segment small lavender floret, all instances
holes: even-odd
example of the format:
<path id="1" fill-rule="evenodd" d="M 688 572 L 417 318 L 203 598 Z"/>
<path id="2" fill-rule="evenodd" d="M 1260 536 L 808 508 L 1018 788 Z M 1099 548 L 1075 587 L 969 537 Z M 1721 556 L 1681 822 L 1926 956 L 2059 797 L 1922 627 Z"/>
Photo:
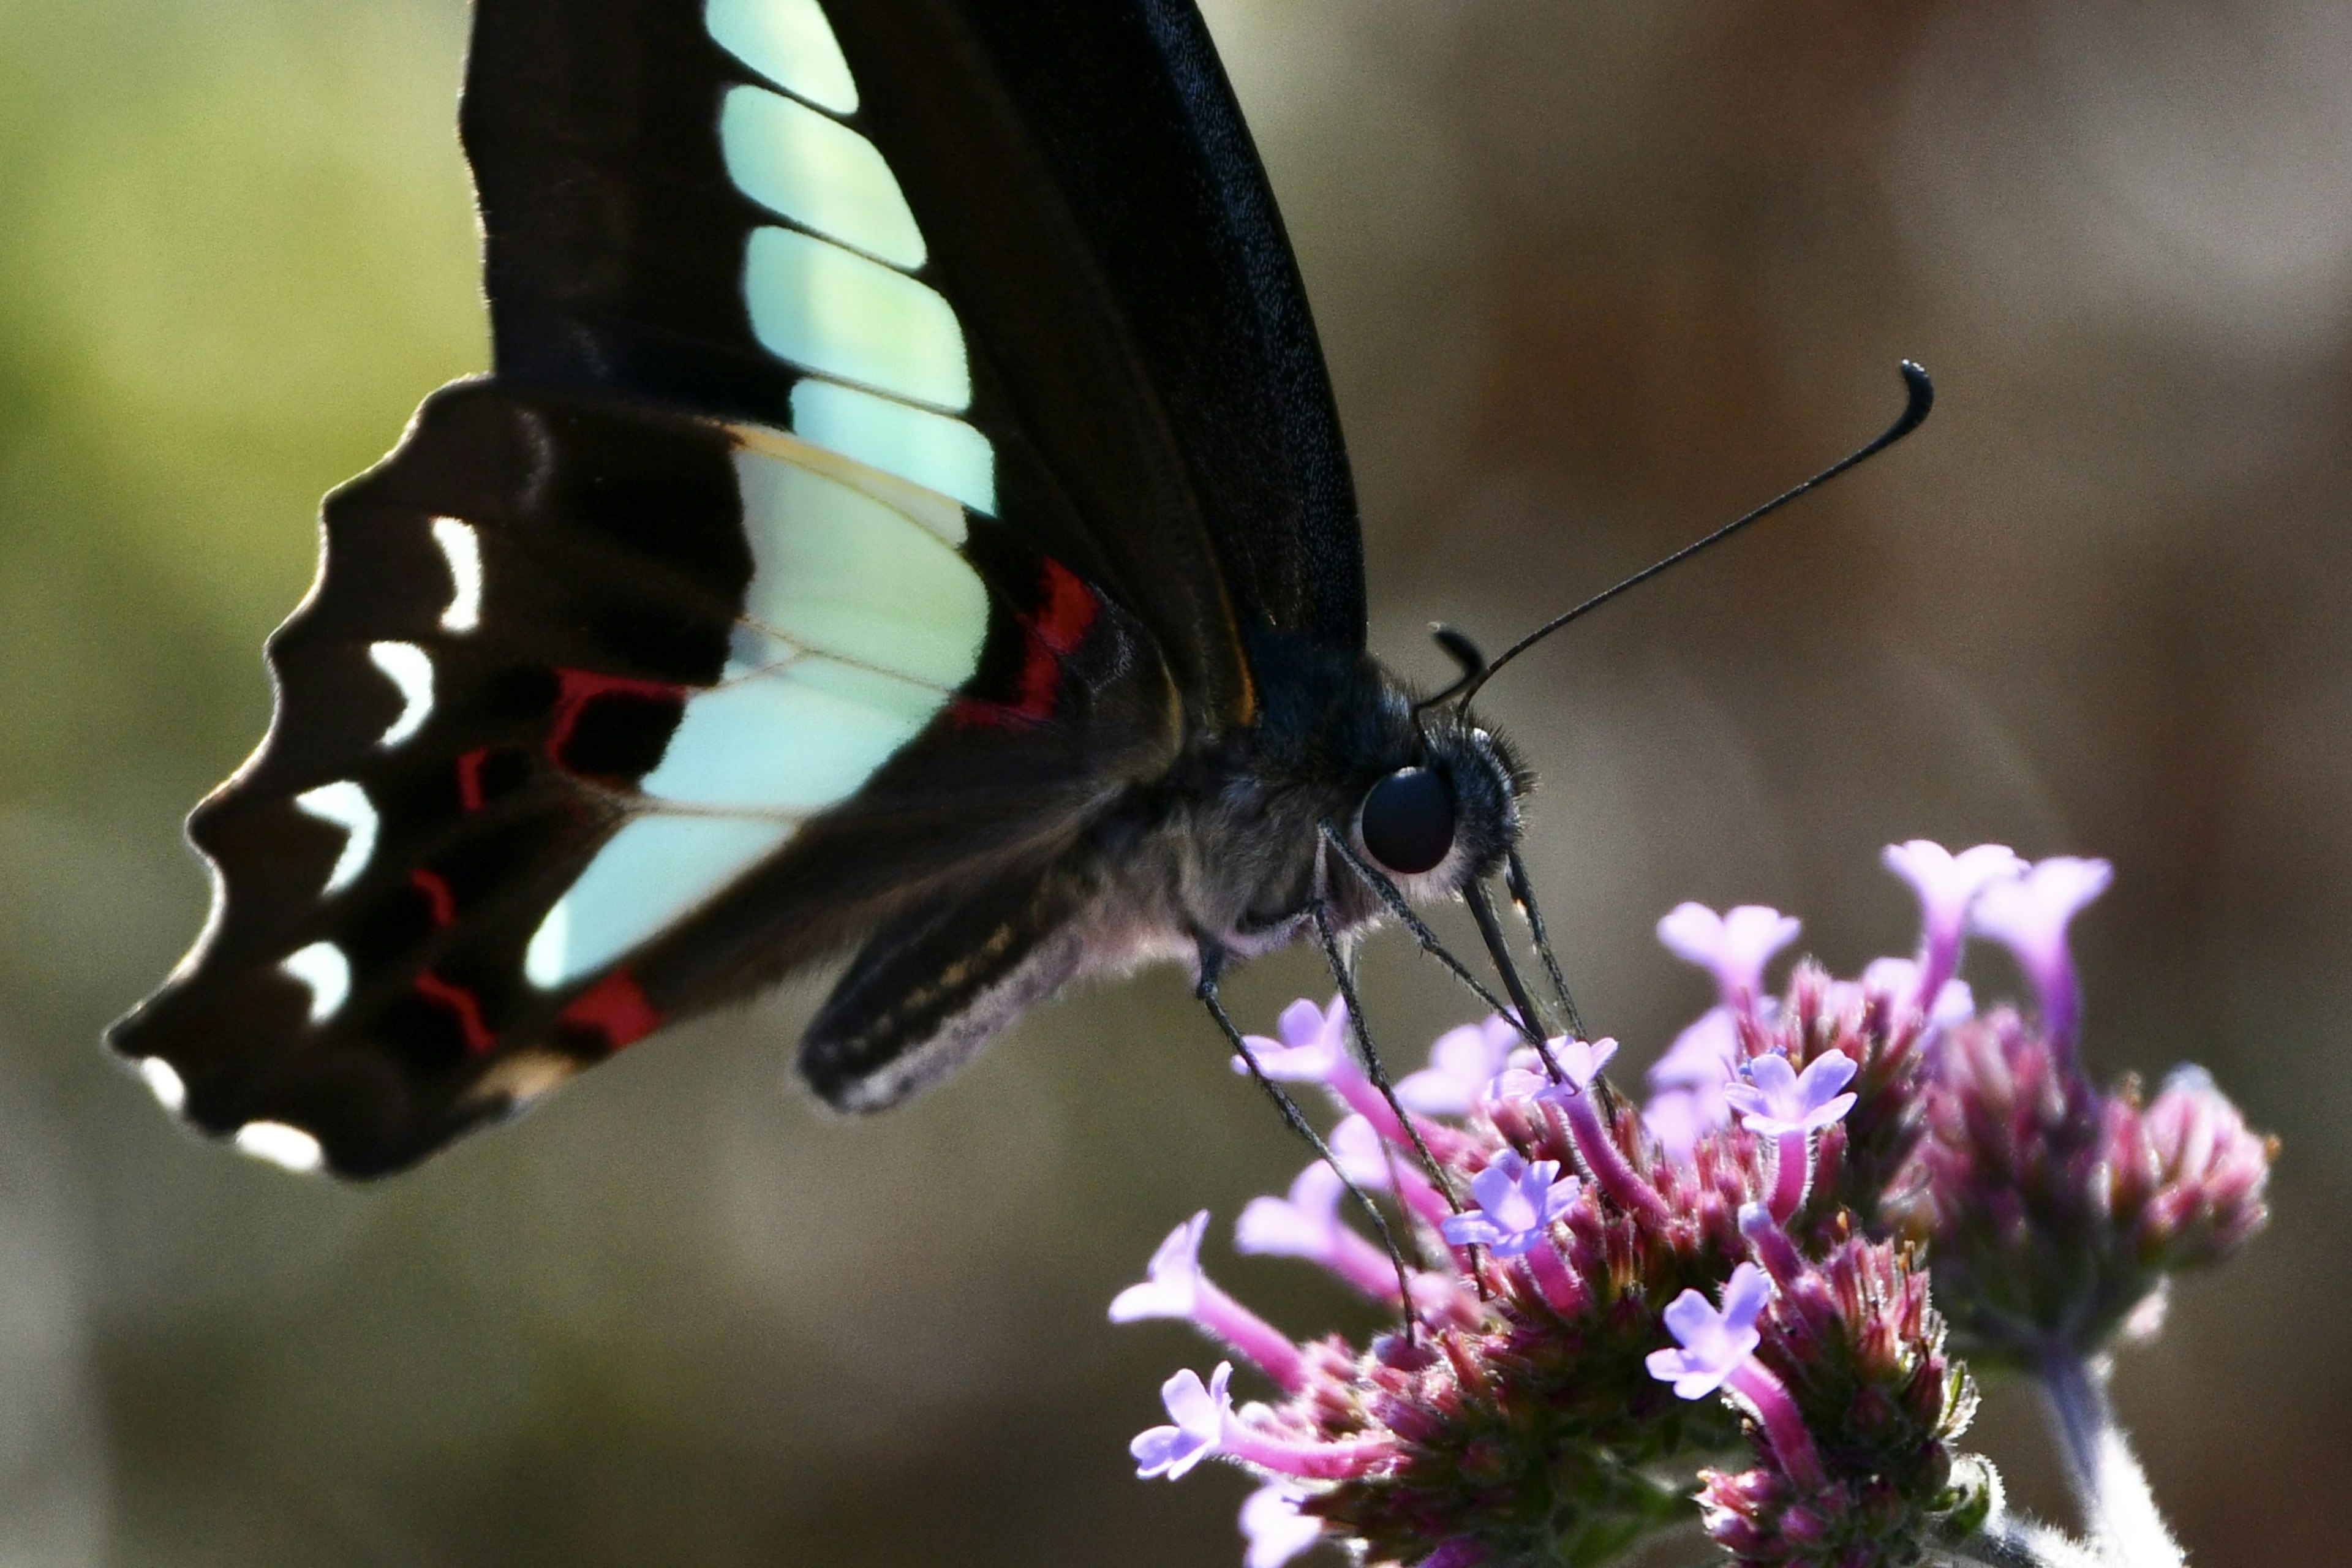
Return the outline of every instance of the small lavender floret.
<path id="1" fill-rule="evenodd" d="M 1247 1545 L 1244 1559 L 1244 1568 L 1278 1568 L 1313 1545 L 1323 1534 L 1322 1521 L 1300 1512 L 1299 1505 L 1308 1495 L 1303 1488 L 1286 1480 L 1276 1480 L 1260 1487 L 1244 1500 L 1239 1514 L 1239 1526 Z"/>
<path id="2" fill-rule="evenodd" d="M 1763 971 L 1772 957 L 1801 933 L 1801 921 L 1764 906 L 1740 905 L 1722 914 L 1696 902 L 1685 902 L 1661 919 L 1656 929 L 1658 939 L 1680 958 L 1710 971 L 1717 980 L 1723 1005 L 1734 1008 L 1748 1006 L 1762 994 Z"/>
<path id="3" fill-rule="evenodd" d="M 1748 1081 L 1730 1084 L 1725 1091 L 1727 1100 L 1750 1131 L 1767 1137 L 1801 1135 L 1822 1130 L 1841 1120 L 1858 1100 L 1854 1093 L 1839 1093 L 1859 1070 L 1854 1060 L 1832 1049 L 1811 1060 L 1800 1074 L 1784 1055 L 1768 1054 L 1747 1064 Z"/>
<path id="4" fill-rule="evenodd" d="M 1430 1065 L 1396 1081 L 1398 1100 L 1410 1110 L 1427 1115 L 1466 1116 L 1488 1092 L 1496 1079 L 1503 1072 L 1521 1037 L 1514 1025 L 1496 1015 L 1478 1024 L 1459 1026 L 1442 1035 L 1431 1048 Z"/>
<path id="5" fill-rule="evenodd" d="M 2021 877 L 1988 885 L 1977 898 L 1970 919 L 1974 931 L 2007 945 L 2040 996 L 2042 1027 L 2050 1039 L 2062 1045 L 2073 1042 L 2079 1013 L 2079 994 L 2066 933 L 2073 918 L 2105 891 L 2112 880 L 2112 867 L 2107 861 L 2059 856 L 2037 862 Z"/>
<path id="6" fill-rule="evenodd" d="M 1234 1349 L 1286 1389 L 1298 1387 L 1305 1376 L 1300 1351 L 1289 1339 L 1210 1281 L 1200 1268 L 1199 1251 L 1210 1216 L 1205 1208 L 1171 1232 L 1155 1252 L 1148 1266 L 1146 1281 L 1122 1289 L 1109 1308 L 1110 1321 L 1126 1322 L 1159 1318 L 1190 1321 L 1209 1336 Z"/>
<path id="7" fill-rule="evenodd" d="M 1233 1414 L 1228 1386 L 1233 1369 L 1229 1362 L 1219 1363 L 1206 1386 L 1191 1368 L 1181 1370 L 1162 1384 L 1161 1400 L 1172 1425 L 1155 1426 L 1139 1435 L 1130 1442 L 1130 1454 L 1138 1462 L 1139 1478 L 1179 1479 L 1202 1461 L 1219 1451 Z"/>
<path id="8" fill-rule="evenodd" d="M 1717 1004 L 1683 1032 L 1648 1072 L 1654 1094 L 1644 1117 L 1651 1131 L 1675 1159 L 1688 1159 L 1700 1136 L 1727 1122 L 1729 1110 L 1722 1091 L 1737 1069 L 1739 1020 L 1769 1005 L 1762 992 L 1763 973 L 1770 959 L 1800 933 L 1802 922 L 1765 906 L 1744 905 L 1722 914 L 1696 902 L 1685 902 L 1661 919 L 1655 931 L 1660 942 L 1678 956 L 1710 972 L 1717 984 Z"/>
<path id="9" fill-rule="evenodd" d="M 2023 876 L 2027 864 L 2005 845 L 1979 845 L 1955 855 L 1931 840 L 1916 839 L 1885 847 L 1882 862 L 1912 886 L 1921 906 L 1923 929 L 1910 1003 L 1927 1010 L 1957 967 L 1970 911 L 1986 888 Z"/>
<path id="10" fill-rule="evenodd" d="M 1505 1150 L 1470 1180 L 1470 1194 L 1475 1209 L 1445 1218 L 1440 1228 L 1446 1240 L 1457 1246 L 1483 1245 L 1500 1257 L 1517 1257 L 1542 1240 L 1546 1230 L 1568 1212 L 1581 1184 L 1577 1176 L 1561 1176 L 1559 1163 L 1552 1161 L 1528 1162 L 1514 1151 Z"/>
<path id="11" fill-rule="evenodd" d="M 1720 1310 L 1696 1289 L 1687 1289 L 1664 1310 L 1663 1321 L 1677 1347 L 1651 1352 L 1645 1362 L 1652 1377 L 1671 1384 L 1676 1397 L 1692 1401 L 1714 1394 L 1761 1342 L 1755 1322 L 1771 1296 L 1771 1284 L 1763 1271 L 1749 1262 L 1738 1265 L 1725 1286 Z"/>
<path id="12" fill-rule="evenodd" d="M 1319 1162 L 1305 1166 L 1285 1197 L 1260 1196 L 1250 1201 L 1236 1222 L 1234 1246 L 1244 1254 L 1297 1258 L 1318 1264 L 1374 1299 L 1393 1300 L 1398 1289 L 1395 1271 L 1385 1252 L 1340 1220 L 1338 1206 L 1345 1190 L 1338 1174 Z"/>

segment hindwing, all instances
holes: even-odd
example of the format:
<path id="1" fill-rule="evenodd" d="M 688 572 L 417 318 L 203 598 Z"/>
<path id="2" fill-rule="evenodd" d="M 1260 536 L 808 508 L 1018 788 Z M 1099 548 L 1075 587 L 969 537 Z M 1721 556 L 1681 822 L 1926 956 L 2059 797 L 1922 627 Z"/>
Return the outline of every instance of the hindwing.
<path id="1" fill-rule="evenodd" d="M 439 394 L 392 459 L 329 500 L 320 583 L 269 647 L 279 710 L 264 747 L 191 821 L 219 884 L 212 922 L 188 963 L 112 1036 L 198 1124 L 281 1157 L 362 1174 L 397 1167 L 672 1019 L 741 995 L 922 900 L 952 896 L 1014 861 L 1054 853 L 1108 795 L 1165 769 L 1176 740 L 1174 697 L 1146 634 L 1070 570 L 950 500 L 783 434 L 478 382 Z"/>

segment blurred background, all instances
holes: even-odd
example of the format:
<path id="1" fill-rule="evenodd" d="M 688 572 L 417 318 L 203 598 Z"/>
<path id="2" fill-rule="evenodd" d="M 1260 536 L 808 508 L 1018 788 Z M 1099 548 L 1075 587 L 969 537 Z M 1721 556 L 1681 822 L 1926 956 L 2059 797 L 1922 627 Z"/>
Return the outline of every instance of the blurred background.
<path id="1" fill-rule="evenodd" d="M 2123 1361 L 2117 1386 L 2164 1499 L 2203 1568 L 2339 1559 L 2352 1525 L 2352 8 L 2321 0 L 1214 0 L 1208 12 L 1281 196 L 1334 370 L 1365 503 L 1377 646 L 1410 675 L 1441 677 L 1425 623 L 1448 617 L 1495 643 L 1769 494 L 1877 429 L 1899 405 L 1898 355 L 1928 364 L 1943 398 L 1925 433 L 1830 494 L 1551 644 L 1490 692 L 1545 777 L 1531 854 L 1589 1015 L 1645 1061 L 1709 996 L 1650 936 L 1675 901 L 1766 901 L 1806 917 L 1805 946 L 1844 973 L 1912 940 L 1910 900 L 1875 856 L 1907 836 L 2113 857 L 2116 886 L 2079 927 L 2095 1059 L 2151 1073 L 2193 1057 L 2284 1141 L 2273 1226 L 2239 1267 L 2181 1289 L 2165 1339 Z M 14 1565 L 1236 1563 L 1237 1476 L 1134 1481 L 1124 1439 L 1158 1418 L 1157 1381 L 1207 1353 L 1172 1324 L 1111 1330 L 1103 1309 L 1177 1219 L 1286 1184 L 1301 1153 L 1226 1065 L 1173 971 L 1044 1007 L 964 1079 L 898 1115 L 859 1125 L 820 1119 L 785 1076 L 808 991 L 639 1050 L 415 1174 L 360 1190 L 294 1179 L 180 1134 L 96 1043 L 196 931 L 206 895 L 178 820 L 259 738 L 269 710 L 258 647 L 310 579 L 318 495 L 383 452 L 425 391 L 486 363 L 467 185 L 451 128 L 467 18 L 459 0 L 17 0 L 0 8 L 0 1561 Z M 1391 936 L 1367 958 L 1374 1020 L 1408 1065 L 1464 1001 Z M 1232 1259 L 1218 1239 L 1211 1267 L 1294 1331 L 1368 1322 L 1295 1268 Z M 2063 1514 L 2029 1394 L 1997 1388 L 1978 1434 L 2025 1500 Z M 1318 977 L 1296 957 L 1248 971 L 1235 1009 L 1255 1028 Z M 1978 955 L 1980 993 L 2015 984 L 1996 956 Z"/>

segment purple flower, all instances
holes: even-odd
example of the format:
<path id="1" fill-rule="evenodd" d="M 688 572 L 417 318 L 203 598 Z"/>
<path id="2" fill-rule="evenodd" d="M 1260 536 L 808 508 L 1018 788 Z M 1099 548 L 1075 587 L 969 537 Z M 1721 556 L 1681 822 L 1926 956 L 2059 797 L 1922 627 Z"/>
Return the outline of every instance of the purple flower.
<path id="1" fill-rule="evenodd" d="M 1235 1248 L 1244 1254 L 1301 1258 L 1320 1265 L 1360 1290 L 1381 1300 L 1394 1300 L 1398 1291 L 1394 1266 L 1381 1248 L 1343 1224 L 1338 1216 L 1338 1205 L 1344 1189 L 1338 1174 L 1319 1160 L 1302 1170 L 1285 1197 L 1260 1196 L 1246 1205 L 1235 1225 Z"/>
<path id="2" fill-rule="evenodd" d="M 1679 1348 L 1652 1352 L 1645 1360 L 1652 1377 L 1672 1384 L 1677 1397 L 1694 1401 L 1716 1392 L 1753 1353 L 1762 1338 L 1755 1324 L 1771 1294 L 1771 1285 L 1763 1272 L 1751 1263 L 1741 1263 L 1725 1285 L 1720 1311 L 1696 1289 L 1686 1289 L 1664 1309 L 1664 1321 Z"/>
<path id="3" fill-rule="evenodd" d="M 1564 1076 L 1560 1081 L 1553 1081 L 1539 1055 L 1530 1047 L 1521 1047 L 1511 1052 L 1508 1067 L 1495 1078 L 1488 1098 L 1498 1100 L 1519 1099 L 1567 1100 L 1580 1095 L 1619 1049 L 1613 1037 L 1588 1043 L 1563 1036 L 1548 1040 L 1546 1047 Z"/>
<path id="4" fill-rule="evenodd" d="M 1675 1161 L 1688 1161 L 1700 1136 L 1727 1121 L 1729 1113 L 1722 1090 L 1732 1077 L 1738 1054 L 1738 1026 L 1732 1010 L 1718 1005 L 1685 1029 L 1646 1074 L 1654 1092 L 1643 1113 L 1644 1123 Z"/>
<path id="5" fill-rule="evenodd" d="M 1558 1161 L 1528 1162 L 1514 1151 L 1504 1150 L 1470 1180 L 1470 1192 L 1475 1209 L 1445 1218 L 1440 1228 L 1446 1240 L 1455 1246 L 1484 1245 L 1499 1257 L 1525 1254 L 1574 1203 L 1581 1184 L 1575 1176 L 1560 1177 Z"/>
<path id="6" fill-rule="evenodd" d="M 1194 1311 L 1202 1279 L 1197 1257 L 1209 1218 L 1209 1211 L 1203 1208 L 1167 1236 L 1147 1266 L 1147 1280 L 1122 1290 L 1109 1307 L 1109 1321 L 1125 1322 L 1151 1318 L 1190 1318 Z"/>
<path id="7" fill-rule="evenodd" d="M 1248 1544 L 1244 1561 L 1245 1568 L 1279 1568 L 1312 1545 L 1323 1533 L 1322 1521 L 1301 1513 L 1297 1506 L 1307 1494 L 1302 1487 L 1277 1479 L 1260 1488 L 1244 1500 L 1240 1512 L 1240 1528 Z"/>
<path id="8" fill-rule="evenodd" d="M 2042 1029 L 2054 1042 L 2072 1043 L 2079 1010 L 2075 977 L 2065 937 L 2072 918 L 2105 890 L 2112 879 L 2112 866 L 2106 861 L 2060 856 L 2037 862 L 2022 877 L 1988 886 L 1977 897 L 1971 919 L 1972 929 L 2008 946 L 2041 997 Z"/>
<path id="9" fill-rule="evenodd" d="M 1773 955 L 1797 937 L 1802 926 L 1798 920 L 1764 906 L 1738 906 L 1722 915 L 1696 902 L 1684 902 L 1659 921 L 1656 930 L 1660 942 L 1683 960 L 1711 971 L 1717 981 L 1722 1005 L 1738 1010 L 1750 1007 L 1762 992 L 1764 969 Z"/>
<path id="10" fill-rule="evenodd" d="M 1776 1053 L 1759 1057 L 1748 1066 L 1748 1081 L 1729 1084 L 1724 1090 L 1726 1100 L 1753 1132 L 1769 1137 L 1801 1135 L 1818 1131 L 1842 1119 L 1856 1101 L 1855 1094 L 1838 1092 L 1856 1073 L 1857 1065 L 1841 1051 L 1831 1050 L 1812 1060 L 1800 1075 L 1786 1057 Z"/>
<path id="11" fill-rule="evenodd" d="M 1386 1191 L 1392 1184 L 1392 1164 L 1388 1147 L 1368 1119 L 1352 1113 L 1341 1121 L 1325 1140 L 1344 1174 L 1368 1192 Z"/>
<path id="12" fill-rule="evenodd" d="M 1473 1110 L 1505 1068 L 1520 1037 L 1514 1025 L 1496 1015 L 1481 1023 L 1456 1027 L 1441 1036 L 1432 1048 L 1429 1067 L 1408 1075 L 1395 1085 L 1399 1099 L 1408 1109 L 1427 1115 L 1462 1116 Z"/>
<path id="13" fill-rule="evenodd" d="M 1335 997 L 1327 1009 L 1303 998 L 1294 1002 L 1278 1016 L 1279 1040 L 1254 1035 L 1244 1037 L 1263 1073 L 1276 1081 L 1319 1083 L 1345 1093 L 1346 1087 L 1363 1074 L 1348 1046 L 1349 1017 L 1344 999 Z M 1237 1055 L 1232 1063 L 1236 1073 L 1247 1073 L 1247 1064 Z"/>
<path id="14" fill-rule="evenodd" d="M 1350 1042 L 1350 1022 L 1344 998 L 1335 996 L 1326 1007 L 1303 998 L 1291 1004 L 1278 1017 L 1279 1041 L 1258 1036 L 1244 1036 L 1259 1068 L 1269 1079 L 1284 1082 L 1309 1082 L 1323 1085 L 1351 1110 L 1368 1118 L 1381 1133 L 1400 1142 L 1410 1142 L 1403 1128 L 1355 1056 Z M 1235 1073 L 1247 1073 L 1249 1065 L 1237 1054 L 1231 1061 Z"/>
<path id="15" fill-rule="evenodd" d="M 1233 1412 L 1228 1386 L 1232 1371 L 1231 1363 L 1220 1363 L 1206 1387 L 1190 1368 L 1180 1371 L 1161 1386 L 1163 1405 L 1173 1425 L 1151 1427 L 1130 1441 L 1130 1454 L 1138 1462 L 1138 1477 L 1179 1479 L 1223 1447 Z"/>
<path id="16" fill-rule="evenodd" d="M 1111 1322 L 1126 1322 L 1155 1318 L 1183 1319 L 1243 1355 L 1285 1389 L 1297 1389 L 1305 1379 L 1305 1368 L 1300 1352 L 1292 1340 L 1223 1291 L 1200 1270 L 1198 1253 L 1210 1215 L 1204 1208 L 1174 1230 L 1163 1241 L 1148 1266 L 1146 1281 L 1122 1290 L 1108 1309 Z"/>
<path id="17" fill-rule="evenodd" d="M 1969 912 L 1987 887 L 2014 879 L 2024 874 L 2027 865 L 2006 846 L 1986 844 L 1954 855 L 1932 840 L 1916 839 L 1885 848 L 1882 863 L 1910 884 L 1921 906 L 1922 930 L 1916 987 L 1906 1000 L 1925 1010 L 1956 970 Z"/>

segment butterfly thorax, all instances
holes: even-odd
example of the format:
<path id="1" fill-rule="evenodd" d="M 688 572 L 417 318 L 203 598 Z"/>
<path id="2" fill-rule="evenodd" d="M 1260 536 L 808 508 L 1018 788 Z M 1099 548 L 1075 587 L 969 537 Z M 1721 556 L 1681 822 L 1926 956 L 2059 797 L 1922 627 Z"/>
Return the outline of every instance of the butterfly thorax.
<path id="1" fill-rule="evenodd" d="M 1328 823 L 1364 861 L 1381 863 L 1363 837 L 1363 805 L 1375 785 L 1403 770 L 1426 769 L 1437 775 L 1453 805 L 1453 841 L 1434 866 L 1390 875 L 1400 890 L 1416 903 L 1451 897 L 1473 878 L 1493 872 L 1517 839 L 1531 780 L 1505 741 L 1445 708 L 1414 714 L 1414 694 L 1375 659 L 1285 640 L 1252 649 L 1272 699 L 1247 728 L 1193 742 L 1164 778 L 1134 793 L 1104 816 L 1080 858 L 1103 881 L 1097 919 L 1131 928 L 1132 957 L 1190 956 L 1202 939 L 1239 956 L 1268 951 L 1297 939 L 1319 899 L 1342 932 L 1373 924 L 1385 911 L 1381 895 L 1325 843 Z"/>

